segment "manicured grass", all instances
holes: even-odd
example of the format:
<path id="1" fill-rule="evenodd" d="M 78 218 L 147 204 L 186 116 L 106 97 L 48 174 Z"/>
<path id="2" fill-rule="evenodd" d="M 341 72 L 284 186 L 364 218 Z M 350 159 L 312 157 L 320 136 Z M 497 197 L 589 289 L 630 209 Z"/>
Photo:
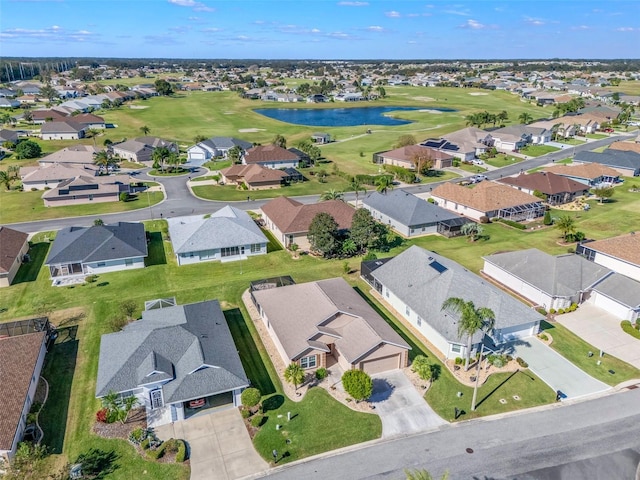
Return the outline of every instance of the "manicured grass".
<path id="1" fill-rule="evenodd" d="M 119 163 L 120 168 L 123 169 L 138 169 L 145 168 L 145 165 L 140 163 L 133 162 L 128 160 L 121 160 Z"/>
<path id="2" fill-rule="evenodd" d="M 486 163 L 494 167 L 501 168 L 506 166 L 515 164 L 523 160 L 521 158 L 500 153 L 496 155 L 496 157 L 485 160 Z"/>
<path id="3" fill-rule="evenodd" d="M 293 402 L 287 399 L 281 394 L 276 394 L 263 400 L 266 420 L 254 439 L 255 448 L 265 460 L 273 462 L 272 450 L 278 450 L 278 464 L 283 464 L 316 454 L 378 438 L 382 431 L 381 419 L 375 414 L 355 412 L 343 405 L 334 401 L 325 390 L 317 387 L 307 391 L 303 402 Z M 287 412 L 291 412 L 292 421 L 287 421 Z M 281 428 L 276 431 L 276 424 L 280 424 Z"/>
<path id="4" fill-rule="evenodd" d="M 554 152 L 559 150 L 558 148 L 547 145 L 528 145 L 520 150 L 520 153 L 529 156 L 536 157 L 545 155 L 549 153 Z"/>
<path id="5" fill-rule="evenodd" d="M 164 171 L 152 169 L 148 173 L 149 176 L 165 177 L 182 176 L 186 176 L 189 172 L 190 171 L 184 169 L 172 170 L 168 170 Z"/>
<path id="6" fill-rule="evenodd" d="M 575 138 L 564 138 L 556 140 L 557 143 L 560 143 L 568 145 L 582 145 L 586 142 L 584 140 L 580 140 Z"/>
<path id="7" fill-rule="evenodd" d="M 196 182 L 206 181 L 213 180 L 217 180 L 213 177 L 215 176 L 202 176 L 200 177 L 192 178 L 191 181 Z M 218 182 L 220 179 L 220 177 L 218 177 Z"/>
<path id="8" fill-rule="evenodd" d="M 425 184 L 433 183 L 443 181 L 445 181 L 461 177 L 458 174 L 444 170 L 437 170 L 432 172 L 434 175 L 420 175 L 420 183 Z"/>
<path id="9" fill-rule="evenodd" d="M 627 380 L 640 378 L 640 370 L 620 360 L 605 353 L 604 358 L 598 355 L 599 350 L 586 342 L 558 323 L 552 323 L 542 322 L 541 328 L 552 336 L 553 340 L 551 347 L 584 371 L 595 378 L 609 385 L 614 386 Z M 587 356 L 589 351 L 595 354 L 591 357 Z M 602 361 L 600 365 L 596 365 L 598 361 Z M 610 370 L 616 373 L 609 373 Z"/>
<path id="10" fill-rule="evenodd" d="M 565 159 L 559 160 L 553 163 L 558 164 L 566 165 L 574 163 L 573 162 L 573 161 L 570 157 Z M 546 167 L 541 166 L 533 169 L 527 170 L 526 174 L 527 173 L 534 173 L 542 170 Z"/>
<path id="11" fill-rule="evenodd" d="M 487 169 L 483 166 L 476 165 L 462 162 L 460 162 L 458 167 L 455 167 L 462 170 L 476 174 L 478 173 L 482 173 L 487 171 Z"/>
<path id="12" fill-rule="evenodd" d="M 42 198 L 43 191 L 6 191 L 0 188 L 0 224 L 7 224 L 30 221 L 79 216 L 94 215 L 128 211 L 144 208 L 148 208 L 150 202 L 152 206 L 163 200 L 164 194 L 160 192 L 141 193 L 134 195 L 132 199 L 126 202 L 112 202 L 52 207 L 45 207 Z"/>
<path id="13" fill-rule="evenodd" d="M 265 228 L 264 229 L 263 227 L 262 232 L 267 238 L 269 242 L 267 245 L 267 252 L 269 253 L 278 251 L 283 250 L 283 246 L 279 243 L 275 237 L 272 232 Z"/>
<path id="14" fill-rule="evenodd" d="M 607 138 L 609 135 L 602 133 L 598 133 L 594 134 L 586 134 L 587 138 L 592 139 L 600 139 Z"/>
<path id="15" fill-rule="evenodd" d="M 221 160 L 219 161 L 214 161 L 206 162 L 203 166 L 207 168 L 212 171 L 218 171 L 228 167 L 232 165 L 232 161 L 230 160 Z"/>

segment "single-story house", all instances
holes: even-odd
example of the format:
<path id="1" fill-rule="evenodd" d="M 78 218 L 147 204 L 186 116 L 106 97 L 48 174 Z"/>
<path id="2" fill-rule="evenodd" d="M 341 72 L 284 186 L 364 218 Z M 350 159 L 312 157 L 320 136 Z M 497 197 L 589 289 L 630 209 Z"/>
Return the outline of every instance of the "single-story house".
<path id="1" fill-rule="evenodd" d="M 596 163 L 616 170 L 620 175 L 627 176 L 640 176 L 640 153 L 628 150 L 608 149 L 601 153 L 588 151 L 582 151 L 577 153 L 573 160 L 576 163 Z"/>
<path id="2" fill-rule="evenodd" d="M 487 131 L 474 127 L 468 127 L 443 136 L 439 139 L 428 139 L 422 142 L 421 145 L 435 149 L 454 156 L 462 161 L 469 162 L 478 156 L 486 152 L 493 146 L 493 138 Z"/>
<path id="3" fill-rule="evenodd" d="M 536 172 L 529 174 L 521 174 L 515 177 L 508 177 L 502 178 L 497 181 L 529 194 L 533 195 L 535 192 L 539 192 L 547 196 L 546 202 L 551 205 L 559 205 L 569 203 L 573 201 L 578 197 L 588 195 L 589 191 L 588 186 L 582 183 L 564 176 L 558 175 L 551 172 Z"/>
<path id="4" fill-rule="evenodd" d="M 84 145 L 80 144 L 67 147 L 38 159 L 39 166 L 49 166 L 55 164 L 71 164 L 75 166 L 79 166 L 94 165 L 95 156 L 100 150 L 100 149 L 91 145 Z"/>
<path id="5" fill-rule="evenodd" d="M 42 124 L 40 131 L 41 131 L 41 138 L 44 140 L 70 140 L 84 138 L 86 133 L 87 126 L 78 123 L 72 120 L 53 121 Z"/>
<path id="6" fill-rule="evenodd" d="M 493 146 L 499 151 L 506 152 L 510 152 L 518 150 L 530 144 L 545 144 L 551 141 L 551 131 L 544 128 L 534 127 L 527 125 L 512 125 L 490 131 L 493 139 Z"/>
<path id="7" fill-rule="evenodd" d="M 236 407 L 241 405 L 240 394 L 249 384 L 226 320 L 217 299 L 190 304 L 176 306 L 174 302 L 148 302 L 149 308 L 142 312 L 142 319 L 129 323 L 119 332 L 103 335 L 101 339 L 96 390 L 96 397 L 101 398 L 113 391 L 123 397 L 135 396 L 146 411 L 148 426 L 155 427 L 182 420 L 206 410 L 213 411 L 222 407 Z"/>
<path id="8" fill-rule="evenodd" d="M 145 162 L 151 162 L 153 153 L 156 148 L 163 147 L 167 148 L 171 153 L 178 153 L 179 149 L 176 143 L 156 137 L 151 137 L 147 136 L 125 141 L 121 143 L 111 145 L 113 154 L 121 158 L 140 163 Z"/>
<path id="9" fill-rule="evenodd" d="M 606 267 L 616 272 L 639 281 L 640 281 L 640 233 L 633 233 L 590 242 L 580 243 L 576 249 L 576 253 L 582 255 L 589 260 Z"/>
<path id="10" fill-rule="evenodd" d="M 369 282 L 385 302 L 395 310 L 400 320 L 420 332 L 441 354 L 441 358 L 465 357 L 467 347 L 467 338 L 458 336 L 458 315 L 441 307 L 446 300 L 453 297 L 473 302 L 476 307 L 487 307 L 495 313 L 495 327 L 487 336 L 493 343 L 486 345 L 494 349 L 507 342 L 523 339 L 538 334 L 540 322 L 544 317 L 534 310 L 452 260 L 416 246 L 412 246 L 402 253 L 374 269 L 369 274 Z M 472 350 L 479 350 L 482 334 L 478 332 L 472 336 Z"/>
<path id="11" fill-rule="evenodd" d="M 15 146 L 17 144 L 19 140 L 19 136 L 17 131 L 6 129 L 0 129 L 0 145 L 6 143 L 6 142 L 11 143 Z"/>
<path id="12" fill-rule="evenodd" d="M 187 151 L 187 163 L 195 165 L 200 165 L 217 157 L 227 157 L 228 151 L 235 147 L 239 147 L 243 153 L 254 145 L 246 141 L 231 137 L 213 137 L 188 148 Z"/>
<path id="13" fill-rule="evenodd" d="M 429 161 L 433 162 L 432 168 L 437 169 L 441 169 L 452 166 L 454 157 L 448 153 L 421 145 L 409 145 L 392 150 L 383 152 L 373 153 L 373 159 L 374 163 L 398 166 L 409 169 L 416 169 L 415 159 L 419 158 L 423 162 Z"/>
<path id="14" fill-rule="evenodd" d="M 245 259 L 251 256 L 266 254 L 268 240 L 252 218 L 244 211 L 228 205 L 210 215 L 198 215 L 183 217 L 168 218 L 170 237 L 178 265 L 183 265 L 217 260 L 226 261 Z"/>
<path id="15" fill-rule="evenodd" d="M 295 243 L 302 251 L 310 249 L 310 244 L 307 236 L 310 224 L 313 219 L 317 214 L 322 212 L 330 214 L 336 221 L 339 229 L 345 231 L 350 229 L 355 209 L 348 204 L 338 200 L 332 200 L 320 202 L 313 204 L 303 204 L 295 200 L 282 196 L 267 202 L 262 208 L 263 217 L 266 226 L 274 235 L 277 240 L 286 248 Z"/>
<path id="16" fill-rule="evenodd" d="M 612 168 L 595 163 L 575 163 L 567 165 L 555 165 L 542 167 L 543 171 L 556 174 L 584 184 L 591 188 L 603 184 L 616 184 L 620 182 L 620 174 Z"/>
<path id="17" fill-rule="evenodd" d="M 278 169 L 290 167 L 297 168 L 301 159 L 294 153 L 286 149 L 276 145 L 263 145 L 253 147 L 242 154 L 242 164 L 246 165 L 253 164 L 258 164 L 270 169 Z"/>
<path id="18" fill-rule="evenodd" d="M 63 112 L 56 110 L 52 109 L 32 110 L 32 123 L 41 125 L 47 122 L 58 121 L 63 121 L 68 119 L 69 115 Z"/>
<path id="19" fill-rule="evenodd" d="M 460 233 L 461 226 L 472 221 L 424 200 L 401 189 L 394 189 L 383 194 L 375 191 L 367 193 L 362 202 L 363 207 L 371 212 L 373 218 L 382 223 L 389 226 L 405 237 L 414 237 L 429 234 L 439 233 L 446 236 L 454 236 Z"/>
<path id="20" fill-rule="evenodd" d="M 148 254 L 146 237 L 143 224 L 119 222 L 111 225 L 102 225 L 87 227 L 65 227 L 58 232 L 48 255 L 45 263 L 49 269 L 53 284 L 57 285 L 59 280 L 71 277 L 82 277 L 92 274 L 98 274 L 131 269 L 144 268 L 144 261 Z"/>
<path id="21" fill-rule="evenodd" d="M 0 99 L 0 108 L 7 108 L 11 109 L 18 108 L 20 107 L 21 103 L 19 100 L 11 98 L 7 98 L 3 97 L 1 98 Z"/>
<path id="22" fill-rule="evenodd" d="M 0 287 L 8 287 L 12 282 L 23 260 L 29 249 L 28 234 L 23 232 L 19 231 L 0 225 Z"/>
<path id="23" fill-rule="evenodd" d="M 34 167 L 22 167 L 20 170 L 20 175 L 23 187 L 25 191 L 32 190 L 43 190 L 57 187 L 61 182 L 81 176 L 91 177 L 98 175 L 98 166 L 86 164 L 81 165 L 64 163 L 60 164 L 51 164 L 47 163 L 46 166 Z"/>
<path id="24" fill-rule="evenodd" d="M 640 142 L 637 138 L 636 141 L 620 141 L 614 142 L 607 148 L 609 149 L 625 151 L 631 151 L 640 154 Z"/>
<path id="25" fill-rule="evenodd" d="M 89 113 L 84 113 L 73 116 L 73 121 L 85 126 L 89 129 L 105 129 L 106 127 L 105 121 L 103 117 Z"/>
<path id="26" fill-rule="evenodd" d="M 337 363 L 343 370 L 359 369 L 371 374 L 402 368 L 408 366 L 408 351 L 410 347 L 385 321 L 342 277 L 253 291 L 252 298 L 284 364 L 297 363 L 305 370 L 311 372 L 321 367 L 328 368 Z"/>
<path id="27" fill-rule="evenodd" d="M 32 405 L 46 354 L 47 333 L 43 331 L 37 331 L 33 333 L 13 336 L 0 336 L 0 367 L 2 374 L 0 378 L 0 439 L 0 460 L 11 461 L 16 452 L 18 444 L 23 438 L 26 426 L 26 420 Z"/>
<path id="28" fill-rule="evenodd" d="M 522 250 L 495 254 L 483 257 L 484 261 L 483 273 L 495 280 L 507 288 L 530 301 L 536 306 L 542 306 L 545 310 L 567 308 L 573 303 L 580 304 L 587 298 L 592 288 L 613 273 L 610 269 L 591 262 L 578 255 L 572 254 L 566 254 L 555 256 L 548 254 L 537 249 Z"/>
<path id="29" fill-rule="evenodd" d="M 614 273 L 601 282 L 594 286 L 587 301 L 592 304 L 612 314 L 622 320 L 628 320 L 633 323 L 640 321 L 640 281 L 635 280 L 624 275 Z"/>
<path id="30" fill-rule="evenodd" d="M 230 185 L 240 185 L 244 184 L 250 190 L 260 190 L 265 189 L 280 188 L 288 175 L 284 171 L 271 169 L 262 166 L 258 164 L 246 165 L 237 164 L 221 170 L 220 171 L 223 183 Z"/>
<path id="31" fill-rule="evenodd" d="M 475 220 L 479 220 L 483 217 L 493 218 L 497 217 L 515 221 L 530 220 L 542 216 L 545 209 L 540 198 L 499 183 L 488 181 L 483 181 L 473 187 L 467 187 L 451 183 L 441 184 L 432 191 L 432 197 L 438 206 L 466 216 Z"/>
<path id="32" fill-rule="evenodd" d="M 62 181 L 55 187 L 43 193 L 42 198 L 46 207 L 52 207 L 93 203 L 115 202 L 120 200 L 120 193 L 131 193 L 131 178 L 127 175 L 91 176 L 81 175 Z"/>
<path id="33" fill-rule="evenodd" d="M 312 142 L 316 144 L 326 144 L 331 142 L 331 138 L 330 134 L 322 132 L 314 132 L 311 136 Z"/>

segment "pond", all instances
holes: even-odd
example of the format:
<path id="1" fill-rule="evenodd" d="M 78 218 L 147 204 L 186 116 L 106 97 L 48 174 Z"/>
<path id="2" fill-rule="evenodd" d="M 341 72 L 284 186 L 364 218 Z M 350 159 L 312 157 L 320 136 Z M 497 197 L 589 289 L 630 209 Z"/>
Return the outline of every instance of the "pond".
<path id="1" fill-rule="evenodd" d="M 384 106 L 386 107 L 365 107 L 320 109 L 280 108 L 270 108 L 254 109 L 255 112 L 276 120 L 299 125 L 336 127 L 366 125 L 377 125 L 394 126 L 412 123 L 412 121 L 395 118 L 385 115 L 389 112 L 423 110 L 427 115 L 429 111 L 448 112 L 454 112 L 455 109 L 439 108 Z"/>

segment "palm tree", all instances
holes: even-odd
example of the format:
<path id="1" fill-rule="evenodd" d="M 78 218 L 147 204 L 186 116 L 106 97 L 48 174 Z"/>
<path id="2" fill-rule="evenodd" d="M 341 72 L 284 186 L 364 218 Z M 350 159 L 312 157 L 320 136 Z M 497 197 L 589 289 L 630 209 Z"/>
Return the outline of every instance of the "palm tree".
<path id="1" fill-rule="evenodd" d="M 140 127 L 140 131 L 142 132 L 144 136 L 146 136 L 150 133 L 151 129 L 146 125 L 142 125 L 144 126 Z"/>
<path id="2" fill-rule="evenodd" d="M 404 472 L 406 476 L 406 480 L 436 480 L 428 471 L 423 469 L 421 470 L 406 470 L 405 468 Z M 445 472 L 442 476 L 440 480 L 448 480 L 449 476 L 448 472 Z"/>
<path id="3" fill-rule="evenodd" d="M 486 307 L 476 308 L 472 301 L 467 301 L 458 297 L 451 297 L 444 301 L 441 309 L 449 311 L 458 316 L 458 336 L 467 335 L 467 344 L 465 364 L 465 371 L 468 370 L 469 366 L 473 335 L 479 330 L 492 330 L 495 323 L 495 315 L 493 311 Z"/>
<path id="4" fill-rule="evenodd" d="M 518 118 L 521 123 L 524 124 L 528 124 L 532 122 L 534 120 L 533 119 L 532 115 L 527 112 L 522 112 L 524 113 L 520 114 Z"/>
<path id="5" fill-rule="evenodd" d="M 320 200 L 324 201 L 329 200 L 344 200 L 344 194 L 334 189 L 330 189 L 322 193 L 320 197 Z"/>
<path id="6" fill-rule="evenodd" d="M 169 158 L 171 154 L 168 148 L 164 147 L 157 147 L 153 152 L 152 157 L 154 164 L 159 164 L 161 167 L 161 171 L 165 171 L 165 163 Z"/>
<path id="7" fill-rule="evenodd" d="M 11 177 L 7 171 L 0 171 L 0 184 L 4 185 L 5 186 L 7 191 L 10 190 L 12 181 Z"/>
<path id="8" fill-rule="evenodd" d="M 138 398 L 132 395 L 122 398 L 119 402 L 119 417 L 122 424 L 125 424 L 128 419 L 130 411 L 138 404 Z"/>
<path id="9" fill-rule="evenodd" d="M 358 208 L 358 204 L 359 194 L 361 192 L 366 193 L 366 189 L 365 189 L 360 181 L 355 177 L 353 177 L 349 185 L 349 189 L 354 191 L 356 200 L 355 206 L 356 210 Z"/>
<path id="10" fill-rule="evenodd" d="M 108 173 L 109 167 L 116 164 L 116 160 L 105 150 L 102 150 L 95 154 L 94 160 L 94 164 L 98 166 L 101 172 Z"/>
<path id="11" fill-rule="evenodd" d="M 298 363 L 290 363 L 286 368 L 284 372 L 284 376 L 286 381 L 293 384 L 296 390 L 297 390 L 299 384 L 303 383 L 304 377 L 304 371 Z"/>
<path id="12" fill-rule="evenodd" d="M 90 128 L 87 132 L 93 139 L 94 147 L 96 146 L 96 138 L 99 134 L 100 132 L 99 130 L 94 128 Z"/>
<path id="13" fill-rule="evenodd" d="M 562 232 L 563 238 L 567 238 L 568 235 L 575 233 L 576 229 L 576 224 L 575 219 L 571 216 L 566 214 L 557 218 L 555 222 L 555 226 Z"/>
<path id="14" fill-rule="evenodd" d="M 508 121 L 508 112 L 504 110 L 497 114 L 497 118 L 501 123 L 501 125 L 504 125 L 504 121 L 505 123 L 507 119 Z"/>
<path id="15" fill-rule="evenodd" d="M 390 189 L 393 189 L 393 181 L 391 176 L 387 175 L 383 175 L 378 177 L 375 182 L 377 191 L 384 194 Z"/>
<path id="16" fill-rule="evenodd" d="M 471 242 L 475 242 L 484 232 L 484 228 L 480 225 L 474 222 L 470 222 L 465 224 L 461 227 L 461 234 L 467 236 Z"/>

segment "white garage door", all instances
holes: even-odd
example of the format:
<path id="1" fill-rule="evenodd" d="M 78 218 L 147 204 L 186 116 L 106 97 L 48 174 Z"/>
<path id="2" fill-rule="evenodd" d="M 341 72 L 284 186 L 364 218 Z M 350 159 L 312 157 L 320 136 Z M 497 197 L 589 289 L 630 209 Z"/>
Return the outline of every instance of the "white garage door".
<path id="1" fill-rule="evenodd" d="M 520 339 L 534 335 L 536 333 L 533 328 L 533 324 L 525 324 L 522 325 L 500 329 L 498 334 L 501 336 L 502 342 L 506 342 Z"/>
<path id="2" fill-rule="evenodd" d="M 593 291 L 589 299 L 589 302 L 598 307 L 612 314 L 621 319 L 627 319 L 629 316 L 629 308 L 615 301 L 608 297 L 597 292 Z"/>
<path id="3" fill-rule="evenodd" d="M 189 159 L 192 160 L 204 160 L 205 158 L 205 156 L 203 152 L 199 152 L 195 151 L 196 152 L 189 152 Z"/>
<path id="4" fill-rule="evenodd" d="M 360 364 L 360 368 L 364 371 L 369 374 L 373 374 L 387 371 L 399 368 L 400 363 L 400 354 L 389 356 L 362 362 Z"/>

